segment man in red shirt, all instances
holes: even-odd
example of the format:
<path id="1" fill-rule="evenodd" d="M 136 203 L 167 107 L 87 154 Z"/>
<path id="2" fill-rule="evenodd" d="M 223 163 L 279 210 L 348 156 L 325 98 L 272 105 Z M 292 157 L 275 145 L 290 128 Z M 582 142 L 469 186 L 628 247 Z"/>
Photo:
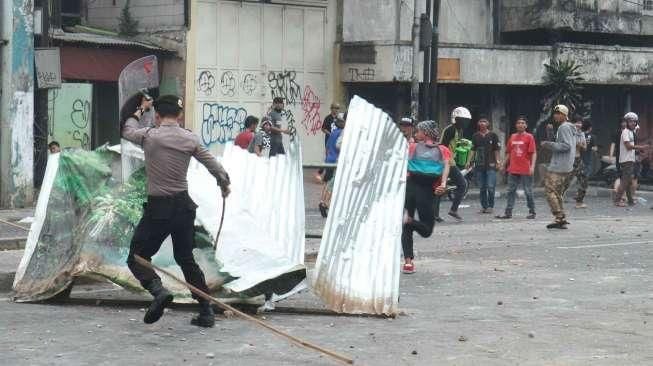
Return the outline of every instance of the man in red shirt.
<path id="1" fill-rule="evenodd" d="M 533 177 L 537 159 L 536 148 L 536 143 L 532 134 L 526 132 L 527 126 L 527 119 L 523 116 L 519 116 L 516 121 L 516 133 L 512 134 L 506 145 L 506 169 L 508 176 L 507 204 L 504 216 L 497 216 L 497 218 L 504 219 L 508 219 L 512 218 L 512 212 L 515 202 L 517 189 L 520 184 L 523 186 L 525 193 L 529 210 L 528 219 L 535 219 L 536 216 L 533 195 Z"/>
<path id="2" fill-rule="evenodd" d="M 244 122 L 245 126 L 245 130 L 238 134 L 234 141 L 235 145 L 240 147 L 243 149 L 247 150 L 251 142 L 254 138 L 256 129 L 259 122 L 258 118 L 251 116 L 246 117 Z"/>

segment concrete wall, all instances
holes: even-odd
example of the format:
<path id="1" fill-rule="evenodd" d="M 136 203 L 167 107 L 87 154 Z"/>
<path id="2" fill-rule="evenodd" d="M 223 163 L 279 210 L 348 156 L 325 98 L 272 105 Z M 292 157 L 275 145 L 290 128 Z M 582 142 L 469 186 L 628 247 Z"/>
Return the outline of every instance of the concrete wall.
<path id="1" fill-rule="evenodd" d="M 0 100 L 0 206 L 10 208 L 31 206 L 33 199 L 33 155 L 34 93 L 33 76 L 34 64 L 33 31 L 33 2 L 29 0 L 3 0 L 0 10 L 2 29 L 1 38 L 7 40 L 8 44 L 1 47 L 2 73 L 2 91 Z"/>
<path id="2" fill-rule="evenodd" d="M 130 5 L 130 10 L 132 17 L 139 21 L 139 31 L 159 30 L 168 29 L 179 29 L 183 27 L 185 22 L 184 11 L 184 0 L 131 0 Z M 89 25 L 108 29 L 117 30 L 121 12 L 127 0 L 99 0 L 87 1 L 87 21 Z"/>
<path id="3" fill-rule="evenodd" d="M 343 2 L 343 42 L 391 42 L 411 41 L 413 20 L 413 0 L 349 0 Z M 492 44 L 492 1 L 486 0 L 441 0 L 440 11 L 440 42 L 479 44 Z M 425 11 L 426 0 L 418 0 L 420 14 Z"/>
<path id="4" fill-rule="evenodd" d="M 620 47 L 616 46 L 604 46 L 569 44 L 560 44 L 558 50 L 558 59 L 571 59 L 582 65 L 585 79 L 587 83 L 627 85 L 653 85 L 653 48 Z"/>
<path id="5" fill-rule="evenodd" d="M 543 64 L 550 60 L 552 48 L 546 46 L 542 47 L 530 46 L 500 46 L 488 47 L 457 45 L 441 45 L 439 53 L 439 58 L 451 58 L 460 60 L 460 80 L 444 81 L 442 83 L 484 84 L 529 85 L 541 84 L 544 69 Z"/>
<path id="6" fill-rule="evenodd" d="M 632 2 L 613 0 L 605 0 L 599 1 L 587 0 L 503 0 L 502 10 L 501 30 L 505 32 L 542 29 L 567 29 L 580 32 L 607 33 L 638 35 L 653 35 L 653 15 L 649 12 L 643 12 L 640 6 Z M 643 1 L 633 1 L 638 4 Z"/>

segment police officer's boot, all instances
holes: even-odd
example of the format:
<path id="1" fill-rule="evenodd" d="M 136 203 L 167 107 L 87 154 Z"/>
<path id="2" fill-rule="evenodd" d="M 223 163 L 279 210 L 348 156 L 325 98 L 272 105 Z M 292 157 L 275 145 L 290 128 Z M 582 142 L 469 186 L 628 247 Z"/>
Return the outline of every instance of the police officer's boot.
<path id="1" fill-rule="evenodd" d="M 159 320 L 163 314 L 165 309 L 173 300 L 173 295 L 166 289 L 163 286 L 160 279 L 155 279 L 145 288 L 150 292 L 154 298 L 149 307 L 144 317 L 144 323 L 149 324 L 153 323 Z"/>
<path id="2" fill-rule="evenodd" d="M 213 309 L 209 301 L 204 300 L 200 300 L 199 305 L 200 307 L 199 314 L 191 319 L 191 324 L 196 326 L 205 327 L 209 328 L 215 326 L 215 315 Z"/>

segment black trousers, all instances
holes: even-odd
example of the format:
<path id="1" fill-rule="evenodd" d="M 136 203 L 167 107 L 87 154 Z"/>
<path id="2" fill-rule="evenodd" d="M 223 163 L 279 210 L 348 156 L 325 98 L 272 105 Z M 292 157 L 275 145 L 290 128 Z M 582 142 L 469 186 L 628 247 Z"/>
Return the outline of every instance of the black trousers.
<path id="1" fill-rule="evenodd" d="M 148 288 L 152 281 L 160 278 L 154 271 L 139 264 L 134 260 L 133 255 L 138 255 L 149 261 L 159 250 L 164 240 L 170 235 L 172 239 L 174 259 L 181 268 L 187 282 L 205 292 L 208 290 L 203 272 L 195 260 L 192 251 L 194 247 L 194 224 L 196 206 L 185 190 L 173 196 L 163 197 L 148 197 L 148 201 L 144 206 L 144 212 L 133 236 L 127 262 L 129 268 L 133 274 L 140 282 L 143 287 Z M 193 295 L 196 300 L 200 299 Z"/>
<path id="2" fill-rule="evenodd" d="M 410 176 L 407 181 L 406 191 L 405 208 L 408 214 L 413 220 L 409 223 L 403 225 L 401 238 L 404 258 L 414 259 L 413 242 L 413 232 L 417 232 L 421 236 L 426 238 L 431 236 L 435 222 L 432 204 L 433 200 L 433 178 L 425 178 Z M 414 220 L 416 211 L 419 216 L 419 220 Z"/>
<path id="3" fill-rule="evenodd" d="M 458 208 L 462 201 L 466 190 L 467 182 L 465 178 L 459 168 L 455 166 L 451 166 L 449 173 L 449 176 L 452 180 L 456 187 L 454 191 L 454 194 L 450 211 L 457 212 Z M 435 217 L 440 217 L 440 203 L 442 196 L 433 196 L 433 207 Z"/>

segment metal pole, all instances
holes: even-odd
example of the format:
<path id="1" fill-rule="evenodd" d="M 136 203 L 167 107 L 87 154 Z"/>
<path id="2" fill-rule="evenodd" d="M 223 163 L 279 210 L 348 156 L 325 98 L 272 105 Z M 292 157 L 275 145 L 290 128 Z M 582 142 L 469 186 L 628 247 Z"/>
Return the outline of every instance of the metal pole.
<path id="1" fill-rule="evenodd" d="M 423 80 L 422 89 L 423 91 L 421 100 L 420 105 L 422 112 L 422 119 L 433 119 L 430 112 L 430 95 L 431 81 L 430 77 L 431 61 L 431 45 L 427 45 L 429 46 L 424 48 L 423 63 Z M 425 10 L 426 19 L 431 20 L 431 10 L 432 0 L 426 0 L 426 12 Z M 425 32 L 425 30 L 421 30 L 421 32 Z"/>
<path id="2" fill-rule="evenodd" d="M 432 119 L 437 119 L 439 115 L 437 86 L 438 64 L 438 50 L 439 30 L 440 0 L 433 0 L 433 34 L 431 48 L 430 64 L 431 68 L 429 84 L 430 88 L 430 99 L 429 103 L 431 106 L 430 110 L 433 117 Z"/>
<path id="3" fill-rule="evenodd" d="M 412 62 L 411 89 L 411 99 L 410 112 L 411 116 L 415 121 L 418 117 L 419 101 L 419 73 L 419 41 L 420 15 L 418 7 L 418 0 L 413 0 L 414 14 L 414 21 L 412 31 L 412 43 L 413 47 Z"/>

